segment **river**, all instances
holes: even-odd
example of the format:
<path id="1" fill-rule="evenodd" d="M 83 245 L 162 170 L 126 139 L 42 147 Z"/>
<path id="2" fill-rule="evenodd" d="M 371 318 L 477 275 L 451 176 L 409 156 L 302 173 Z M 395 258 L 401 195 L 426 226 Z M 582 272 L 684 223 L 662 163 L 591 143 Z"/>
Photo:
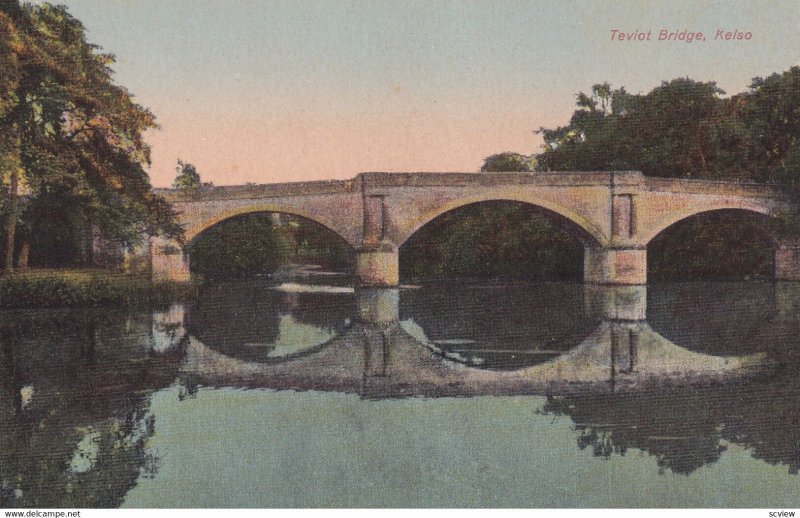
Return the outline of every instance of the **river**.
<path id="1" fill-rule="evenodd" d="M 0 507 L 665 507 L 800 507 L 800 285 L 762 282 L 675 283 L 617 289 L 570 283 L 431 283 L 390 290 L 353 291 L 348 278 L 318 275 L 306 278 L 223 283 L 204 287 L 196 301 L 148 311 L 93 309 L 4 312 L 0 322 Z"/>

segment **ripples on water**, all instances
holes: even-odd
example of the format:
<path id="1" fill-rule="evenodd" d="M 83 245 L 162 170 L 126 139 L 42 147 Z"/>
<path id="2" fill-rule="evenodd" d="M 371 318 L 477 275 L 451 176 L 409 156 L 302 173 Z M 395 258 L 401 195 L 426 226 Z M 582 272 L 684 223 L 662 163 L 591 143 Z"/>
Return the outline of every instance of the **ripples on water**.
<path id="1" fill-rule="evenodd" d="M 314 286 L 308 279 L 220 284 L 206 288 L 196 303 L 149 312 L 94 310 L 29 311 L 0 313 L 0 507 L 449 506 L 678 506 L 797 506 L 800 468 L 799 287 L 793 284 L 750 283 L 668 284 L 618 290 L 563 283 L 513 285 L 445 284 L 353 292 L 345 278 L 331 277 Z"/>

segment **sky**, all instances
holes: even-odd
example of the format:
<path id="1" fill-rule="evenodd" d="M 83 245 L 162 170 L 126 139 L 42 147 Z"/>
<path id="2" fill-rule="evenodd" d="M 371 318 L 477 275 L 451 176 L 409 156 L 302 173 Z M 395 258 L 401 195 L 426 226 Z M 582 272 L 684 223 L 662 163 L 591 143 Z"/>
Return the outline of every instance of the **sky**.
<path id="1" fill-rule="evenodd" d="M 149 172 L 154 186 L 167 186 L 174 180 L 177 159 L 195 164 L 203 179 L 219 185 L 351 178 L 363 171 L 478 171 L 486 156 L 507 150 L 528 154 L 538 151 L 542 142 L 535 129 L 567 124 L 578 94 L 605 80 L 632 93 L 647 92 L 665 80 L 682 77 L 715 82 L 729 94 L 745 91 L 753 77 L 770 75 L 800 64 L 800 3 L 795 0 L 695 1 L 373 0 L 59 0 L 86 25 L 89 41 L 116 55 L 116 79 L 157 116 L 161 128 L 147 133 L 154 160 Z M 706 41 L 658 41 L 660 30 L 702 32 Z M 649 41 L 611 40 L 614 28 L 622 33 L 651 32 Z M 715 39 L 718 30 L 750 34 L 749 39 Z"/>

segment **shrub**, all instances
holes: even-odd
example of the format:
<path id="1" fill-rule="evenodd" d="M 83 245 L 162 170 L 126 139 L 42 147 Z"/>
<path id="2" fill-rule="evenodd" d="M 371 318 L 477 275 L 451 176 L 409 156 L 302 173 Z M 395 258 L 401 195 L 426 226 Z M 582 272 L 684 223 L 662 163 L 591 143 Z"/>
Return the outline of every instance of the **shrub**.
<path id="1" fill-rule="evenodd" d="M 34 270 L 7 275 L 0 276 L 0 308 L 40 308 L 70 306 L 123 306 L 156 305 L 164 304 L 177 298 L 184 298 L 190 294 L 192 287 L 184 284 L 165 282 L 154 283 L 145 277 L 100 270 Z"/>

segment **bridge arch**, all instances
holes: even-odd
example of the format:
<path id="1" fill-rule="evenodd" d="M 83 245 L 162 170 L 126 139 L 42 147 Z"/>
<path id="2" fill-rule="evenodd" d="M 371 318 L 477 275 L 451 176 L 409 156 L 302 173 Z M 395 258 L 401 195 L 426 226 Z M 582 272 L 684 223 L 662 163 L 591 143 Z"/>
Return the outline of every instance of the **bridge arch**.
<path id="1" fill-rule="evenodd" d="M 647 276 L 654 281 L 676 281 L 722 279 L 754 279 L 775 277 L 777 264 L 787 265 L 779 256 L 778 250 L 785 244 L 786 238 L 781 236 L 776 225 L 776 213 L 763 209 L 758 209 L 724 206 L 694 211 L 684 217 L 674 217 L 675 221 L 663 228 L 647 242 Z"/>
<path id="2" fill-rule="evenodd" d="M 477 277 L 509 276 L 551 278 L 580 278 L 584 267 L 586 250 L 600 247 L 604 237 L 601 231 L 577 215 L 551 203 L 535 203 L 521 196 L 482 196 L 461 198 L 440 204 L 415 220 L 409 229 L 414 231 L 399 241 L 397 262 L 402 276 L 408 280 L 445 275 Z M 499 236 L 509 237 L 508 241 L 495 239 Z M 431 245 L 439 251 L 432 254 Z M 444 248 L 435 243 L 448 243 Z"/>
<path id="3" fill-rule="evenodd" d="M 188 246 L 206 230 L 226 220 L 246 214 L 265 213 L 277 213 L 298 216 L 321 225 L 335 234 L 353 248 L 358 247 L 358 242 L 346 232 L 342 231 L 336 223 L 331 218 L 312 213 L 301 208 L 269 203 L 257 203 L 259 204 L 246 205 L 215 212 L 209 216 L 192 223 L 185 228 L 185 241 Z"/>
<path id="4" fill-rule="evenodd" d="M 710 205 L 706 205 L 699 207 L 692 206 L 673 211 L 658 220 L 643 233 L 638 238 L 645 247 L 657 236 L 669 228 L 681 222 L 689 219 L 693 217 L 720 211 L 733 211 L 772 218 L 776 216 L 775 212 L 771 207 L 750 203 L 740 203 L 723 202 Z M 772 233 L 768 235 L 777 245 L 777 239 Z"/>
<path id="5" fill-rule="evenodd" d="M 598 226 L 571 209 L 543 198 L 532 198 L 520 195 L 497 196 L 493 195 L 481 195 L 451 200 L 422 213 L 401 231 L 396 239 L 396 243 L 399 248 L 418 231 L 423 227 L 446 213 L 465 207 L 484 203 L 503 202 L 522 203 L 540 210 L 548 216 L 551 221 L 557 222 L 559 226 L 575 237 L 586 247 L 604 246 L 609 243 L 609 238 Z"/>

